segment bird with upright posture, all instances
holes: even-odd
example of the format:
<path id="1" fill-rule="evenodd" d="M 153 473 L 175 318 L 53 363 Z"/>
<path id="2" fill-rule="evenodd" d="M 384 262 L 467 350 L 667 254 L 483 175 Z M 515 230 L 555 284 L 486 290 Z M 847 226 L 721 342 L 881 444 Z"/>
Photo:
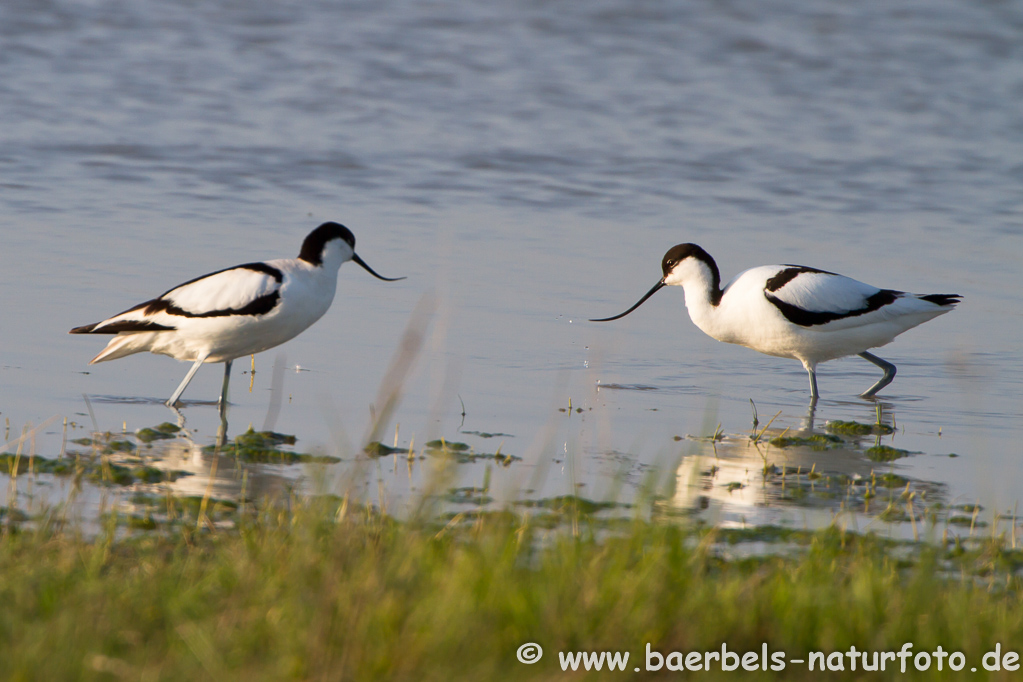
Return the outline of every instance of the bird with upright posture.
<path id="1" fill-rule="evenodd" d="M 147 351 L 194 363 L 166 404 L 173 407 L 202 363 L 224 362 L 225 368 L 220 404 L 226 404 L 232 361 L 236 358 L 264 351 L 294 338 L 322 317 L 330 307 L 335 294 L 338 270 L 343 263 L 352 260 L 380 280 L 395 281 L 405 278 L 386 278 L 375 272 L 355 252 L 355 237 L 349 229 L 337 223 L 327 222 L 316 228 L 305 238 L 298 257 L 243 264 L 211 273 L 184 283 L 151 300 L 146 301 L 103 321 L 71 329 L 70 334 L 112 334 L 116 335 L 89 364 L 112 360 Z"/>
<path id="2" fill-rule="evenodd" d="M 830 272 L 799 265 L 772 265 L 756 267 L 740 273 L 721 289 L 719 271 L 713 258 L 699 246 L 686 243 L 670 248 L 662 260 L 663 278 L 633 306 L 619 315 L 590 321 L 611 321 L 629 314 L 665 285 L 678 285 L 684 288 L 686 306 L 693 323 L 706 334 L 719 341 L 741 345 L 768 355 L 799 360 L 809 375 L 812 403 L 819 399 L 815 368 L 822 362 L 856 354 L 881 368 L 884 376 L 860 396 L 868 399 L 893 381 L 896 366 L 866 351 L 890 343 L 897 335 L 953 309 L 962 296 L 955 294 L 921 295 L 879 288 Z"/>

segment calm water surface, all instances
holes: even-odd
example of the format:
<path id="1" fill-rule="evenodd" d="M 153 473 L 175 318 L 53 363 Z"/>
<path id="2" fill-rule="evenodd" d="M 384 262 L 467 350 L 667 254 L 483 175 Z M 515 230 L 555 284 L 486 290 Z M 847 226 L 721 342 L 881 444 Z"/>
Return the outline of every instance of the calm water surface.
<path id="1" fill-rule="evenodd" d="M 754 480 L 761 455 L 748 449 L 753 399 L 763 427 L 805 427 L 809 387 L 800 364 L 713 342 L 688 322 L 681 290 L 664 291 L 625 320 L 596 326 L 584 320 L 624 311 L 657 280 L 663 251 L 681 241 L 697 242 L 716 257 L 725 279 L 751 266 L 779 262 L 808 264 L 893 289 L 963 294 L 962 306 L 877 352 L 899 366 L 899 377 L 881 396 L 898 430 L 883 442 L 918 453 L 885 466 L 950 503 L 979 500 L 989 512 L 1011 510 L 1023 491 L 1023 367 L 1018 346 L 1023 326 L 1023 8 L 1006 2 L 697 2 L 512 2 L 493 7 L 461 2 L 118 2 L 51 0 L 0 5 L 0 412 L 14 435 L 57 414 L 81 425 L 73 433 L 141 428 L 174 418 L 161 404 L 181 379 L 187 365 L 147 355 L 89 367 L 103 340 L 66 334 L 205 272 L 247 261 L 296 255 L 303 236 L 325 219 L 343 222 L 357 234 L 359 254 L 382 274 L 409 278 L 390 285 L 346 265 L 332 311 L 299 339 L 257 357 L 254 378 L 245 359 L 235 363 L 230 432 L 265 426 L 298 435 L 300 448 L 339 453 L 347 460 L 327 477 L 357 479 L 368 497 L 398 509 L 429 479 L 429 459 L 410 472 L 390 459 L 368 462 L 357 455 L 378 389 L 413 309 L 426 291 L 435 295 L 436 312 L 385 439 L 407 446 L 442 437 L 524 458 L 492 476 L 496 498 L 567 494 L 633 496 L 654 467 L 669 498 L 724 522 L 828 523 L 835 510 L 789 505 Z M 831 419 L 874 421 L 875 405 L 854 398 L 877 378 L 876 368 L 854 357 L 822 366 L 816 425 Z M 795 455 L 774 449 L 770 461 L 869 477 L 875 466 L 856 451 Z M 214 407 L 192 403 L 183 410 L 197 441 L 210 442 L 218 424 Z M 222 372 L 210 366 L 199 373 L 184 398 L 215 399 Z M 60 419 L 36 437 L 36 451 L 54 457 L 62 439 Z M 481 484 L 484 465 L 465 465 L 455 477 L 460 485 Z M 712 435 L 719 423 L 727 438 L 717 444 L 683 437 Z M 310 476 L 255 468 L 254 476 Z"/>

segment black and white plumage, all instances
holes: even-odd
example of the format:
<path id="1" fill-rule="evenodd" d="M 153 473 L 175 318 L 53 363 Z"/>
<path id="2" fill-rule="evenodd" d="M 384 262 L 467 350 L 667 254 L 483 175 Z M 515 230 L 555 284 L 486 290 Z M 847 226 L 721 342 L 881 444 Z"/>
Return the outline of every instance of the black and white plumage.
<path id="1" fill-rule="evenodd" d="M 956 294 L 919 295 L 890 289 L 881 289 L 835 273 L 798 265 L 772 265 L 753 268 L 740 273 L 722 289 L 717 265 L 708 253 L 695 244 L 681 244 L 669 249 L 662 261 L 663 277 L 640 301 L 620 315 L 591 321 L 610 321 L 628 315 L 661 288 L 668 285 L 682 285 L 690 317 L 696 326 L 716 340 L 744 346 L 765 354 L 799 360 L 809 374 L 812 400 L 817 401 L 816 367 L 819 363 L 856 354 L 882 368 L 885 375 L 861 396 L 869 398 L 893 381 L 896 371 L 895 366 L 869 353 L 868 349 L 888 344 L 899 334 L 953 309 L 961 297 Z"/>
<path id="2" fill-rule="evenodd" d="M 196 278 L 101 322 L 74 328 L 70 334 L 112 334 L 116 335 L 89 364 L 121 358 L 139 352 L 152 352 L 195 363 L 167 403 L 173 407 L 202 363 L 225 362 L 225 373 L 221 402 L 226 403 L 231 362 L 236 358 L 270 349 L 295 337 L 321 318 L 329 309 L 335 295 L 338 269 L 350 259 L 381 280 L 395 281 L 375 273 L 355 252 L 355 237 L 348 228 L 332 221 L 319 226 L 306 237 L 297 258 L 243 264 Z"/>

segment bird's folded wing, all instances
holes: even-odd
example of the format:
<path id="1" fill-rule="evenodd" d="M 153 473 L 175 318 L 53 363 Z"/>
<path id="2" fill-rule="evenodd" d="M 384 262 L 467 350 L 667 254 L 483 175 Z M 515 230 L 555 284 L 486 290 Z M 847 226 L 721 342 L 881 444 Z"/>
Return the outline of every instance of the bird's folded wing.
<path id="1" fill-rule="evenodd" d="M 174 330 L 183 319 L 220 317 L 232 315 L 263 315 L 274 309 L 280 299 L 279 290 L 284 277 L 281 271 L 264 263 L 253 263 L 215 272 L 185 283 L 166 292 L 158 298 L 146 301 L 101 322 L 73 329 L 70 333 L 88 333 L 103 334 Z"/>
<path id="2" fill-rule="evenodd" d="M 808 269 L 801 269 L 791 277 L 792 269 L 780 271 L 779 275 L 769 280 L 765 292 L 770 294 L 775 299 L 810 312 L 827 312 L 839 314 L 862 310 L 869 307 L 871 299 L 877 296 L 882 290 L 875 287 L 841 275 Z M 771 282 L 781 283 L 773 289 Z"/>
<path id="3" fill-rule="evenodd" d="M 264 314 L 276 304 L 283 276 L 279 270 L 262 263 L 255 263 L 236 267 L 213 273 L 178 286 L 165 293 L 161 297 L 138 307 L 149 312 L 165 311 L 169 313 L 189 317 L 209 317 L 239 314 Z"/>
<path id="4" fill-rule="evenodd" d="M 890 307 L 904 296 L 903 292 L 878 288 L 843 276 L 811 269 L 790 267 L 781 271 L 766 283 L 764 294 L 790 322 L 805 327 L 819 327 L 827 324 L 829 329 L 862 324 L 868 320 L 881 319 L 896 311 Z"/>

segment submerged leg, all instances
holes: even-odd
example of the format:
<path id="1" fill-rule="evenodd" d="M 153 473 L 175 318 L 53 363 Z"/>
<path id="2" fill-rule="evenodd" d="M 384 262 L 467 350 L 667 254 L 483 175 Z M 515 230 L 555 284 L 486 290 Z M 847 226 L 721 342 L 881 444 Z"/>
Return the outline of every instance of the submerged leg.
<path id="1" fill-rule="evenodd" d="M 229 381 L 233 360 L 229 360 L 224 363 L 225 369 L 223 382 L 221 395 L 218 404 L 222 405 L 222 406 L 227 404 Z"/>
<path id="2" fill-rule="evenodd" d="M 169 407 L 173 407 L 177 402 L 183 392 L 195 374 L 208 356 L 208 352 L 199 355 L 195 362 L 186 375 L 184 379 L 165 404 Z"/>
<path id="3" fill-rule="evenodd" d="M 218 413 L 220 420 L 216 438 L 216 447 L 221 448 L 226 446 L 228 425 L 227 419 L 228 401 L 227 401 L 229 381 L 232 361 L 227 361 L 225 364 L 225 373 L 221 396 L 218 402 Z"/>
<path id="4" fill-rule="evenodd" d="M 877 392 L 885 387 L 893 381 L 897 370 L 895 365 L 884 360 L 868 352 L 863 352 L 858 355 L 879 367 L 884 371 L 884 376 L 860 396 L 864 398 L 873 398 Z"/>

